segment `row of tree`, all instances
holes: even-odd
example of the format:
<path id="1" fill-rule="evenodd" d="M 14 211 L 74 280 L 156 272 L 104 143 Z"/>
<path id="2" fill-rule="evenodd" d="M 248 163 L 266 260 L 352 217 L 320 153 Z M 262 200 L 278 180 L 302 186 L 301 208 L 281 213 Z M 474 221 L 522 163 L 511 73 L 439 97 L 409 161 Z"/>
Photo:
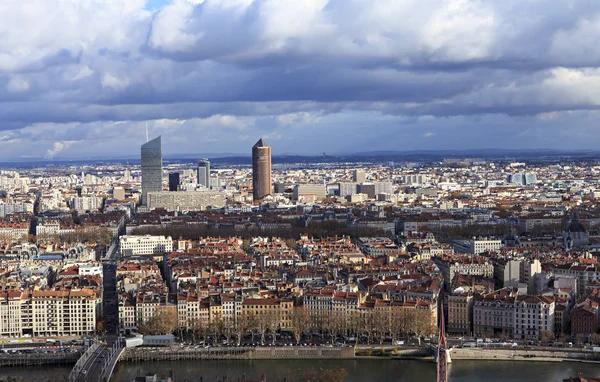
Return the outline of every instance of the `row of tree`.
<path id="1" fill-rule="evenodd" d="M 331 221 L 317 221 L 306 224 L 292 224 L 291 228 L 281 229 L 262 230 L 256 227 L 237 229 L 226 227 L 221 228 L 204 225 L 168 225 L 161 227 L 150 227 L 133 229 L 132 234 L 137 235 L 162 235 L 189 240 L 196 240 L 200 237 L 214 236 L 231 237 L 235 236 L 244 239 L 249 239 L 261 235 L 278 236 L 276 237 L 297 239 L 304 235 L 317 238 L 325 237 L 338 236 L 362 237 L 363 236 L 380 236 L 386 233 L 383 230 L 369 227 L 348 227 L 345 222 Z"/>
<path id="2" fill-rule="evenodd" d="M 362 311 L 354 311 L 349 313 L 321 312 L 312 314 L 308 309 L 301 307 L 296 307 L 286 312 L 266 312 L 254 315 L 248 314 L 239 315 L 236 319 L 219 319 L 209 323 L 205 320 L 196 320 L 188 324 L 187 328 L 179 328 L 176 309 L 157 309 L 153 317 L 145 322 L 140 324 L 139 331 L 144 334 L 159 334 L 172 333 L 179 329 L 181 336 L 185 333 L 192 335 L 194 341 L 211 336 L 218 338 L 222 336 L 228 339 L 235 337 L 239 346 L 244 334 L 250 334 L 253 342 L 255 338 L 260 338 L 260 343 L 265 343 L 268 334 L 274 344 L 277 332 L 283 330 L 291 333 L 298 344 L 301 340 L 303 335 L 313 338 L 318 335 L 324 341 L 336 342 L 339 338 L 343 340 L 349 337 L 361 338 L 369 344 L 376 341 L 383 343 L 386 339 L 394 341 L 400 338 L 413 336 L 419 339 L 424 336 L 434 335 L 438 329 L 432 323 L 431 312 L 423 309 L 400 309 L 396 311 L 374 309 Z"/>

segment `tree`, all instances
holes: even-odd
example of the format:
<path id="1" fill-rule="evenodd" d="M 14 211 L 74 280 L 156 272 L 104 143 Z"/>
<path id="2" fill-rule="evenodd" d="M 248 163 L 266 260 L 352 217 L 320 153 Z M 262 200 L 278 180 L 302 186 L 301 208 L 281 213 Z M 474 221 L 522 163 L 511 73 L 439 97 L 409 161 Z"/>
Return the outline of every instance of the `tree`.
<path id="1" fill-rule="evenodd" d="M 139 326 L 139 330 L 141 334 L 149 335 L 172 334 L 178 326 L 177 310 L 170 306 L 158 306 L 155 310 L 154 315 Z"/>
<path id="2" fill-rule="evenodd" d="M 279 322 L 278 315 L 273 311 L 265 313 L 265 316 L 267 328 L 272 338 L 272 343 L 274 346 L 276 339 L 276 330 L 277 330 L 279 326 Z"/>
<path id="3" fill-rule="evenodd" d="M 302 333 L 309 328 L 311 320 L 307 309 L 303 307 L 295 307 L 290 310 L 290 315 L 291 329 L 296 340 L 296 344 L 298 344 L 300 340 Z"/>
<path id="4" fill-rule="evenodd" d="M 540 332 L 540 341 L 547 342 L 552 341 L 555 339 L 555 335 L 554 332 L 547 330 L 543 330 L 541 331 Z"/>
<path id="5" fill-rule="evenodd" d="M 422 309 L 415 309 L 414 328 L 413 330 L 419 339 L 423 336 L 431 336 L 437 332 L 437 328 L 432 322 L 432 313 L 430 310 Z"/>
<path id="6" fill-rule="evenodd" d="M 389 333 L 389 311 L 381 310 L 376 310 L 372 312 L 373 318 L 373 323 L 375 331 L 379 338 L 380 345 L 383 345 L 384 340 L 387 333 Z"/>
<path id="7" fill-rule="evenodd" d="M 257 330 L 260 337 L 260 345 L 264 345 L 266 333 L 269 327 L 269 321 L 266 314 L 262 313 L 256 316 L 256 324 L 255 326 Z"/>
<path id="8" fill-rule="evenodd" d="M 360 312 L 360 325 L 359 332 L 363 334 L 367 337 L 367 344 L 371 343 L 375 329 L 375 321 L 374 312 L 371 310 L 365 310 Z"/>
<path id="9" fill-rule="evenodd" d="M 396 339 L 403 333 L 403 323 L 401 319 L 400 320 L 398 316 L 399 315 L 390 313 L 389 324 L 389 332 L 392 339 L 392 343 L 395 343 Z"/>
<path id="10" fill-rule="evenodd" d="M 600 334 L 596 333 L 593 333 L 590 337 L 590 341 L 591 343 L 596 345 L 600 345 Z"/>
<path id="11" fill-rule="evenodd" d="M 237 345 L 240 346 L 242 338 L 244 333 L 249 330 L 251 331 L 254 326 L 254 317 L 245 313 L 241 315 L 236 319 L 234 319 L 233 324 L 233 331 L 237 338 Z M 253 337 L 252 340 L 253 342 Z"/>

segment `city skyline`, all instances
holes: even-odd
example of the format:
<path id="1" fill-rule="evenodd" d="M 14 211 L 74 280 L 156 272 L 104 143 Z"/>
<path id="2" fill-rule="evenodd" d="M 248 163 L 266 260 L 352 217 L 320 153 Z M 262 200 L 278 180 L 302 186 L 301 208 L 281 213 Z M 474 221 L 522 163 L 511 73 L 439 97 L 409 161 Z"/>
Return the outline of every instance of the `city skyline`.
<path id="1" fill-rule="evenodd" d="M 243 1 L 239 2 L 176 0 L 88 1 L 84 7 L 75 1 L 39 2 L 33 8 L 20 1 L 8 0 L 3 10 L 1 51 L 8 52 L 0 62 L 0 160 L 46 159 L 133 156 L 144 138 L 146 123 L 151 135 L 164 135 L 164 153 L 242 153 L 260 135 L 272 143 L 275 155 L 410 149 L 522 148 L 593 149 L 600 133 L 595 126 L 598 117 L 600 77 L 596 64 L 599 52 L 593 37 L 600 27 L 597 17 L 600 5 L 584 1 L 524 4 L 513 0 L 497 3 L 460 0 L 399 3 L 392 1 L 346 3 L 330 0 L 294 2 Z M 355 21 L 354 14 L 366 16 Z M 75 16 L 64 20 L 64 13 Z"/>

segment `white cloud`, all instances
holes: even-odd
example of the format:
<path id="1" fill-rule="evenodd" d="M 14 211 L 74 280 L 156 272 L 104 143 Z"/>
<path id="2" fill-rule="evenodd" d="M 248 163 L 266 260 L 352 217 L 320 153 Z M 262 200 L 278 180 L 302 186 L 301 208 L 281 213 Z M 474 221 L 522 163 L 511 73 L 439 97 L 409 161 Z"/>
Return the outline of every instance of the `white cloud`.
<path id="1" fill-rule="evenodd" d="M 125 78 L 120 78 L 111 74 L 112 73 L 105 73 L 102 80 L 102 86 L 106 88 L 120 89 L 124 88 L 129 84 L 129 80 Z"/>
<path id="2" fill-rule="evenodd" d="M 577 113 L 600 109 L 600 49 L 594 37 L 600 29 L 600 3 L 583 0 L 558 1 L 404 0 L 313 0 L 293 1 L 271 0 L 174 0 L 156 12 L 145 10 L 146 0 L 3 0 L 0 5 L 0 128 L 15 132 L 14 148 L 26 141 L 44 142 L 34 148 L 43 154 L 57 142 L 71 141 L 65 130 L 76 140 L 97 139 L 114 140 L 102 150 L 117 150 L 120 134 L 144 141 L 144 121 L 150 120 L 152 129 L 167 129 L 199 139 L 210 136 L 215 148 L 229 140 L 281 134 L 278 129 L 297 125 L 283 136 L 307 140 L 312 137 L 300 134 L 318 124 L 320 134 L 337 131 L 329 137 L 343 144 L 368 129 L 374 140 L 389 142 L 375 125 L 394 126 L 402 140 L 408 123 L 422 128 L 412 133 L 417 139 L 435 130 L 429 141 L 450 142 L 437 127 L 457 117 L 488 116 L 504 121 L 504 116 L 538 116 L 527 121 L 549 128 L 559 121 L 575 128 L 568 118 L 586 120 Z M 114 129 L 113 121 L 122 121 L 122 131 Z M 32 132 L 34 125 L 43 135 Z M 360 124 L 352 119 L 360 115 Z"/>
<path id="3" fill-rule="evenodd" d="M 29 90 L 30 86 L 29 82 L 24 78 L 19 76 L 15 76 L 10 79 L 6 87 L 7 91 L 13 93 L 23 92 Z"/>
<path id="4" fill-rule="evenodd" d="M 58 142 L 55 142 L 52 147 L 52 148 L 47 150 L 45 157 L 47 159 L 54 159 L 55 156 L 60 153 L 67 149 L 74 144 L 78 142 L 76 141 L 62 141 Z"/>

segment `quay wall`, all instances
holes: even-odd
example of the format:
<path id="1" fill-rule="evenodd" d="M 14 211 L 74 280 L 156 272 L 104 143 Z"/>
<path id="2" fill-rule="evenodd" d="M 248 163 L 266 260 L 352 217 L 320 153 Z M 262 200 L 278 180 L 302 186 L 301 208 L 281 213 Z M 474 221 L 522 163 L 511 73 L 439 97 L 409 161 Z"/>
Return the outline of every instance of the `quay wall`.
<path id="1" fill-rule="evenodd" d="M 574 361 L 581 361 L 600 362 L 600 352 L 596 352 L 577 350 L 567 350 L 563 349 L 557 350 L 538 350 L 508 349 L 489 349 L 467 348 L 453 348 L 450 352 L 450 356 L 452 360 L 497 360 L 530 361 L 556 361 L 556 362 L 573 360 Z"/>
<path id="2" fill-rule="evenodd" d="M 172 347 L 157 350 L 142 348 L 128 348 L 123 351 L 119 360 L 122 361 L 147 361 L 170 360 L 188 360 L 209 359 L 226 360 L 224 359 L 258 360 L 299 359 L 355 359 L 354 348 L 349 347 L 339 348 L 330 348 L 322 347 L 312 348 L 290 347 L 239 348 L 222 348 L 200 349 L 180 348 Z"/>
<path id="3" fill-rule="evenodd" d="M 41 353 L 33 354 L 12 354 L 0 355 L 0 367 L 11 366 L 34 366 L 60 364 L 75 364 L 81 356 L 82 352 L 77 352 L 73 353 L 61 353 L 39 354 Z"/>

